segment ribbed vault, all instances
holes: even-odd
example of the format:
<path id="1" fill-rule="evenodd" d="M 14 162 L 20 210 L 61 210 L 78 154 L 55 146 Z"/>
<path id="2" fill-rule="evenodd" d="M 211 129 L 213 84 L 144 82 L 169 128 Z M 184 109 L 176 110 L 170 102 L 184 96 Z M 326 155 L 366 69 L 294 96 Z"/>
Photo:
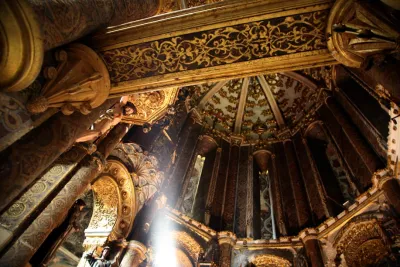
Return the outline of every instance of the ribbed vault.
<path id="1" fill-rule="evenodd" d="M 272 141 L 286 138 L 297 130 L 295 129 L 319 103 L 321 89 L 313 82 L 304 76 L 293 72 L 257 76 L 192 86 L 193 94 L 189 107 L 200 116 L 205 126 L 217 134 L 227 137 L 231 135 L 242 136 L 245 142 L 254 143 L 260 140 Z"/>

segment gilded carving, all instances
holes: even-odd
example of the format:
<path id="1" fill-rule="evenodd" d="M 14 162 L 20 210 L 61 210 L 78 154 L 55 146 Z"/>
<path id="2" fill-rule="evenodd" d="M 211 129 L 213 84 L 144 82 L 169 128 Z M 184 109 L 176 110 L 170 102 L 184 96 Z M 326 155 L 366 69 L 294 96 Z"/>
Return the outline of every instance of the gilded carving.
<path id="1" fill-rule="evenodd" d="M 328 47 L 334 57 L 341 63 L 350 67 L 360 67 L 367 63 L 366 59 L 373 54 L 388 52 L 399 52 L 399 32 L 396 26 L 381 18 L 383 13 L 379 14 L 379 8 L 374 6 L 375 3 L 364 3 L 362 4 L 357 1 L 340 0 L 335 2 L 329 17 L 327 27 L 328 43 Z"/>
<path id="2" fill-rule="evenodd" d="M 137 114 L 134 114 L 128 117 L 123 117 L 122 121 L 127 123 L 141 125 L 147 123 L 151 124 L 159 119 L 166 114 L 168 107 L 174 104 L 176 98 L 178 93 L 178 88 L 171 88 L 147 93 L 142 93 L 135 95 L 130 96 L 128 101 L 133 103 L 137 109 Z"/>
<path id="3" fill-rule="evenodd" d="M 47 81 L 44 85 L 39 96 L 28 102 L 27 109 L 33 113 L 41 113 L 51 107 L 59 107 L 64 115 L 69 115 L 77 109 L 84 114 L 88 114 L 92 109 L 101 105 L 107 98 L 109 94 L 110 86 L 109 74 L 104 64 L 94 51 L 88 47 L 80 44 L 74 44 L 69 46 L 64 50 L 57 51 L 55 57 L 58 62 L 57 68 L 49 67 L 44 70 L 44 75 Z"/>
<path id="4" fill-rule="evenodd" d="M 337 251 L 336 261 L 340 263 L 340 257 L 343 253 L 346 262 L 349 267 L 356 266 L 367 266 L 372 264 L 376 264 L 384 258 L 390 255 L 390 251 L 387 238 L 381 227 L 376 219 L 369 220 L 358 222 L 352 222 L 345 226 L 335 240 L 334 245 Z"/>
<path id="5" fill-rule="evenodd" d="M 42 205 L 49 193 L 53 192 L 70 172 L 76 167 L 79 162 L 85 156 L 85 152 L 82 148 L 74 147 L 68 151 L 61 155 L 56 161 L 43 175 L 43 176 L 24 192 L 21 197 L 14 202 L 0 217 L 0 225 L 12 231 L 16 231 L 21 225 L 24 222 L 31 216 L 38 206 Z"/>
<path id="6" fill-rule="evenodd" d="M 237 25 L 164 39 L 150 42 L 102 51 L 101 55 L 105 61 L 111 76 L 111 82 L 116 83 L 158 75 L 212 67 L 252 60 L 316 50 L 327 49 L 324 40 L 324 32 L 328 11 L 316 11 L 312 12 Z"/>
<path id="7" fill-rule="evenodd" d="M 203 250 L 197 241 L 187 233 L 183 231 L 172 231 L 172 237 L 175 241 L 177 245 L 189 254 L 192 259 L 192 260 L 196 261 L 199 256 L 199 254 L 204 252 Z"/>
<path id="8" fill-rule="evenodd" d="M 277 256 L 271 255 L 257 255 L 251 261 L 252 264 L 257 267 L 289 267 L 293 265 L 287 260 L 283 258 Z"/>
<path id="9" fill-rule="evenodd" d="M 13 267 L 24 266 L 47 237 L 53 229 L 57 227 L 64 219 L 68 210 L 74 203 L 78 196 L 82 194 L 90 181 L 92 179 L 99 174 L 99 168 L 101 169 L 103 165 L 103 160 L 99 158 L 99 159 L 95 161 L 88 157 L 81 165 L 79 169 L 63 188 L 29 227 L 27 227 L 19 238 L 2 257 L 0 260 L 0 265 Z"/>

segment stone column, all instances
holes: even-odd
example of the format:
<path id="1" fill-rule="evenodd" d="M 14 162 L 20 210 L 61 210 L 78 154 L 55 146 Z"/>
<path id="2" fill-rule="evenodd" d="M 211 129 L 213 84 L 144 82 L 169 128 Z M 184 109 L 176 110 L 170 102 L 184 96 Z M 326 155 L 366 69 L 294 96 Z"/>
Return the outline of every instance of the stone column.
<path id="1" fill-rule="evenodd" d="M 0 217 L 0 228 L 3 233 L 0 236 L 0 252 L 4 247 L 4 246 L 19 234 L 28 225 L 34 220 L 36 214 L 42 211 L 40 208 L 48 201 L 51 194 L 57 193 L 57 189 L 64 183 L 68 176 L 85 156 L 86 154 L 94 152 L 92 148 L 96 146 L 88 147 L 82 144 L 77 144 L 62 155 L 53 163 L 51 167 L 46 170 L 42 176 L 38 179 L 3 212 Z"/>
<path id="2" fill-rule="evenodd" d="M 297 159 L 292 141 L 288 140 L 284 142 L 284 148 L 287 162 L 287 166 L 289 170 L 289 174 L 291 181 L 294 199 L 295 199 L 295 208 L 296 208 L 299 225 L 298 225 L 300 229 L 308 225 L 312 224 L 312 217 L 310 212 L 310 208 L 308 204 L 308 201 L 301 175 L 300 171 L 298 166 Z"/>
<path id="3" fill-rule="evenodd" d="M 115 0 L 95 1 L 85 0 L 81 1 L 69 0 L 56 1 L 26 0 L 5 0 L 0 2 L 0 22 L 1 26 L 0 31 L 2 37 L 0 41 L 1 54 L 5 55 L 0 66 L 0 73 L 4 74 L 0 78 L 0 88 L 10 91 L 16 91 L 24 89 L 35 79 L 39 72 L 42 64 L 44 51 L 72 42 L 96 30 L 110 25 L 114 25 L 155 15 L 159 12 L 161 0 L 142 1 L 138 0 Z"/>
<path id="4" fill-rule="evenodd" d="M 382 178 L 379 182 L 379 188 L 383 190 L 388 201 L 397 213 L 400 214 L 400 187 L 398 179 L 394 179 L 396 178 L 389 176 L 391 177 L 386 177 Z"/>
<path id="5" fill-rule="evenodd" d="M 233 247 L 236 243 L 237 239 L 234 233 L 226 231 L 224 231 L 218 233 L 218 237 L 219 251 L 220 251 L 219 256 L 219 265 L 217 266 L 226 267 L 230 267 L 231 265 L 231 256 Z"/>
<path id="6" fill-rule="evenodd" d="M 129 243 L 126 249 L 126 252 L 123 258 L 120 266 L 123 267 L 134 267 L 139 266 L 139 264 L 143 262 L 146 258 L 147 247 L 141 243 L 137 241 L 129 241 Z"/>
<path id="7" fill-rule="evenodd" d="M 274 211 L 276 211 L 276 223 L 278 230 L 278 235 L 283 235 L 283 236 L 287 235 L 287 230 L 285 222 L 284 214 L 283 210 L 282 197 L 280 189 L 279 178 L 276 165 L 276 158 L 275 154 L 271 154 L 271 158 L 269 171 L 271 179 L 271 184 L 272 190 Z"/>
<path id="8" fill-rule="evenodd" d="M 217 183 L 219 166 L 221 157 L 222 148 L 220 147 L 218 148 L 217 149 L 212 172 L 211 181 L 209 186 L 206 204 L 205 219 L 205 223 L 208 227 L 210 223 L 212 205 L 213 203 L 216 191 L 216 187 Z"/>
<path id="9" fill-rule="evenodd" d="M 197 124 L 194 118 L 190 117 L 186 121 L 176 148 L 176 154 L 178 157 L 174 167 L 169 177 L 168 184 L 166 191 L 166 195 L 170 206 L 175 206 L 177 200 L 179 196 L 179 193 L 182 189 L 184 181 L 185 176 L 187 172 L 190 167 L 191 159 L 196 147 L 197 139 L 200 134 L 201 126 Z"/>
<path id="10" fill-rule="evenodd" d="M 225 182 L 225 196 L 223 208 L 223 215 L 222 213 L 223 221 L 223 229 L 227 230 L 234 231 L 234 224 L 236 213 L 235 215 L 236 200 L 239 164 L 240 148 L 241 138 L 231 137 L 231 142 L 227 178 Z"/>
<path id="11" fill-rule="evenodd" d="M 349 120 L 346 115 L 333 97 L 328 97 L 326 100 L 326 104 L 331 114 L 324 112 L 323 108 L 321 111 L 322 116 L 338 147 L 341 151 L 350 168 L 354 175 L 359 178 L 362 186 L 365 190 L 372 183 L 371 178 L 374 172 L 378 169 L 380 161 L 378 157 L 368 145 L 354 126 Z M 349 147 L 345 144 L 350 144 L 357 156 L 353 155 L 348 152 Z M 359 158 L 360 164 L 354 164 L 355 157 Z M 335 119 L 340 127 L 338 128 L 334 121 Z M 361 163 L 362 168 L 359 168 Z"/>
<path id="12" fill-rule="evenodd" d="M 307 140 L 304 136 L 300 136 L 294 139 L 295 143 L 296 150 L 298 155 L 299 163 L 306 187 L 306 191 L 310 202 L 310 206 L 313 214 L 317 217 L 315 218 L 316 222 L 321 222 L 325 219 L 330 217 L 333 214 L 330 207 L 329 207 L 327 199 L 318 169 L 312 156 Z"/>
<path id="13" fill-rule="evenodd" d="M 102 105 L 94 110 L 88 115 L 78 114 L 78 113 L 68 116 L 61 114 L 57 114 L 14 144 L 0 155 L 1 169 L 6 171 L 1 173 L 0 188 L 0 193 L 3 197 L 0 206 L 0 212 L 6 206 L 53 163 L 59 156 L 72 146 L 79 135 L 89 128 L 100 115 L 102 113 L 118 100 L 108 100 Z"/>
<path id="14" fill-rule="evenodd" d="M 32 256 L 48 236 L 64 219 L 68 211 L 72 206 L 77 198 L 84 192 L 86 188 L 95 177 L 101 173 L 105 165 L 105 159 L 108 155 L 103 155 L 98 152 L 96 152 L 91 155 L 86 156 L 81 163 L 80 167 L 62 189 L 51 201 L 32 223 L 20 236 L 4 254 L 0 260 L 0 265 L 13 267 L 22 266 L 27 263 Z M 113 146 L 117 143 L 115 140 L 121 140 L 126 131 L 122 130 L 128 127 L 124 124 L 116 126 L 102 142 L 99 146 L 100 151 L 111 151 Z"/>
<path id="15" fill-rule="evenodd" d="M 314 232 L 316 231 L 312 229 L 306 229 L 306 230 L 300 233 L 299 235 L 303 243 L 308 257 L 312 267 L 323 267 L 324 265 L 322 255 L 317 237 Z"/>

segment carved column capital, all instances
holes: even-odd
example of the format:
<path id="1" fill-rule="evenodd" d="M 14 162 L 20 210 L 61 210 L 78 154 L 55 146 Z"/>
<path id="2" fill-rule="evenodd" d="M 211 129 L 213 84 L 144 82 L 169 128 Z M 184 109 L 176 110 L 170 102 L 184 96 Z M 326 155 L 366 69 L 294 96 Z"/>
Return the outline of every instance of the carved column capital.
<path id="1" fill-rule="evenodd" d="M 388 51 L 399 51 L 399 32 L 394 25 L 396 23 L 383 14 L 379 5 L 383 5 L 378 1 L 374 1 L 370 3 L 361 2 L 354 0 L 340 0 L 335 2 L 331 10 L 327 25 L 328 47 L 333 57 L 345 66 L 359 68 L 365 65 L 369 56 L 375 54 L 381 54 Z"/>
<path id="2" fill-rule="evenodd" d="M 317 233 L 315 229 L 311 228 L 307 228 L 305 229 L 299 233 L 299 236 L 303 243 L 305 243 L 309 240 L 319 239 L 317 237 Z"/>
<path id="3" fill-rule="evenodd" d="M 218 242 L 220 245 L 227 244 L 231 246 L 234 246 L 236 244 L 237 238 L 235 234 L 231 232 L 227 231 L 223 231 L 218 233 Z"/>
<path id="4" fill-rule="evenodd" d="M 57 51 L 55 57 L 58 63 L 57 67 L 49 67 L 44 70 L 44 75 L 47 80 L 42 89 L 39 96 L 31 100 L 27 105 L 27 110 L 32 113 L 40 113 L 45 111 L 51 107 L 61 108 L 62 113 L 66 115 L 70 115 L 77 109 L 83 114 L 88 114 L 92 109 L 97 107 L 104 103 L 109 94 L 110 88 L 110 79 L 107 68 L 99 56 L 93 50 L 86 46 L 81 44 L 72 44 L 65 49 Z"/>

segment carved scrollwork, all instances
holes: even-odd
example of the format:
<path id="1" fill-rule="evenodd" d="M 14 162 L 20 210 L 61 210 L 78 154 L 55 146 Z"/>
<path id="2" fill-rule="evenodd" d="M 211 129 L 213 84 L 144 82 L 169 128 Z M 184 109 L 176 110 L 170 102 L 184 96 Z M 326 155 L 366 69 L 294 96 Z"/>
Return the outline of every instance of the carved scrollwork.
<path id="1" fill-rule="evenodd" d="M 175 37 L 103 51 L 101 55 L 107 64 L 111 78 L 114 83 L 165 74 L 197 69 L 212 67 L 252 60 L 297 53 L 317 50 L 326 48 L 324 33 L 328 11 L 316 11 L 307 13 L 242 24 Z"/>

